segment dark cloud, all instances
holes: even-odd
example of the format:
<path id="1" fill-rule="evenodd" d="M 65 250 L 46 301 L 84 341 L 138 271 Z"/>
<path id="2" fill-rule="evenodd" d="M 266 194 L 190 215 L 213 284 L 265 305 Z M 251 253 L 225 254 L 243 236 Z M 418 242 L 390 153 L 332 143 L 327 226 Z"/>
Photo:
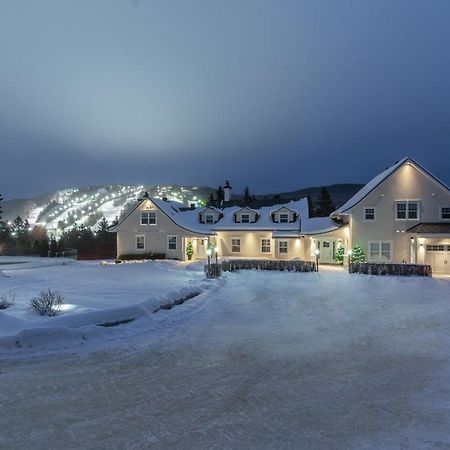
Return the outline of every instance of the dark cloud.
<path id="1" fill-rule="evenodd" d="M 37 2 L 10 2 L 3 4 L 0 19 L 0 143 L 2 156 L 0 190 L 6 196 L 28 196 L 66 186 L 112 182 L 217 184 L 229 177 L 238 190 L 247 184 L 257 193 L 339 182 L 363 182 L 404 155 L 414 156 L 444 180 L 449 182 L 450 114 L 450 54 L 449 1 L 436 1 L 431 4 L 416 0 L 402 2 L 294 1 L 162 2 L 104 1 L 56 2 L 44 0 Z"/>

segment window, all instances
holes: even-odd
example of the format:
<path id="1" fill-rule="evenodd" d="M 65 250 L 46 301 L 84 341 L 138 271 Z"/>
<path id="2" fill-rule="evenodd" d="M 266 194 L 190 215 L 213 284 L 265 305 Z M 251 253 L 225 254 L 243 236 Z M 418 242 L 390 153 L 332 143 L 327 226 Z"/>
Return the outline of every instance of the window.
<path id="1" fill-rule="evenodd" d="M 207 224 L 211 224 L 214 223 L 214 215 L 212 214 L 206 214 L 205 217 L 205 221 Z"/>
<path id="2" fill-rule="evenodd" d="M 177 236 L 173 235 L 175 236 L 168 236 L 168 250 L 177 250 Z"/>
<path id="3" fill-rule="evenodd" d="M 445 246 L 441 244 L 438 245 L 426 245 L 426 249 L 427 251 L 438 252 L 442 252 L 446 250 L 446 247 L 448 252 L 448 247 L 450 247 L 450 246 L 446 246 Z"/>
<path id="4" fill-rule="evenodd" d="M 261 239 L 261 253 L 270 253 L 271 251 L 271 240 L 269 239 Z"/>
<path id="5" fill-rule="evenodd" d="M 288 254 L 288 241 L 279 241 L 279 253 L 282 254 Z"/>
<path id="6" fill-rule="evenodd" d="M 365 207 L 364 210 L 364 220 L 367 221 L 375 221 L 375 207 Z"/>
<path id="7" fill-rule="evenodd" d="M 396 220 L 419 220 L 419 202 L 415 201 L 402 201 L 396 203 Z"/>
<path id="8" fill-rule="evenodd" d="M 392 246 L 390 241 L 373 241 L 369 243 L 369 261 L 380 262 L 386 262 L 392 260 L 391 248 Z"/>
<path id="9" fill-rule="evenodd" d="M 156 212 L 154 211 L 142 211 L 141 214 L 141 225 L 156 225 Z"/>
<path id="10" fill-rule="evenodd" d="M 289 215 L 286 213 L 280 213 L 279 216 L 279 222 L 282 223 L 288 223 L 289 221 Z"/>
<path id="11" fill-rule="evenodd" d="M 241 239 L 239 238 L 232 238 L 231 241 L 231 252 L 234 253 L 240 253 L 241 251 Z"/>
<path id="12" fill-rule="evenodd" d="M 450 207 L 446 207 L 441 207 L 441 211 L 440 218 L 442 220 L 450 220 Z"/>
<path id="13" fill-rule="evenodd" d="M 143 235 L 140 235 L 136 236 L 136 249 L 139 250 L 144 250 L 145 248 L 145 236 Z"/>
<path id="14" fill-rule="evenodd" d="M 241 223 L 250 223 L 250 215 L 248 214 L 242 214 L 241 217 Z"/>
<path id="15" fill-rule="evenodd" d="M 328 241 L 323 241 L 322 243 L 322 247 L 325 248 L 330 248 L 330 242 Z"/>

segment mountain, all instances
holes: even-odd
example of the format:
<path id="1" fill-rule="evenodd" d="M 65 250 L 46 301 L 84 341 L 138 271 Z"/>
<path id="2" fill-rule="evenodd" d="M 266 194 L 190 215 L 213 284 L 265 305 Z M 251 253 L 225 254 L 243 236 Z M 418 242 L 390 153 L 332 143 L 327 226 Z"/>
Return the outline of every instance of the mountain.
<path id="1" fill-rule="evenodd" d="M 40 224 L 45 226 L 51 232 L 57 233 L 71 227 L 75 224 L 95 227 L 99 220 L 104 216 L 110 223 L 119 217 L 146 191 L 153 197 L 161 198 L 166 197 L 170 200 L 175 200 L 183 203 L 187 206 L 200 206 L 205 205 L 210 195 L 215 193 L 215 189 L 207 187 L 172 185 L 98 185 L 64 189 L 29 199 L 3 200 L 3 220 L 12 221 L 18 216 L 28 219 L 31 225 Z M 295 200 L 309 195 L 312 200 L 316 199 L 322 187 L 309 187 L 290 192 L 274 193 L 256 196 L 251 205 L 256 207 Z M 341 205 L 359 190 L 364 185 L 356 184 L 336 184 L 325 186 L 330 193 L 337 207 Z M 234 194 L 232 198 L 234 204 L 239 202 L 243 194 Z"/>

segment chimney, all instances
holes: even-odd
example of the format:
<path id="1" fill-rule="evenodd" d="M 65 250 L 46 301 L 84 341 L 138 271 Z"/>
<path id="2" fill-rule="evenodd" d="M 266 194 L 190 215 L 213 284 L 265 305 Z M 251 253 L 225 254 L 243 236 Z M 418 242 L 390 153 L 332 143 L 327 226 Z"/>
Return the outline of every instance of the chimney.
<path id="1" fill-rule="evenodd" d="M 162 198 L 163 201 L 167 202 L 168 200 L 167 196 L 165 194 Z"/>
<path id="2" fill-rule="evenodd" d="M 231 198 L 231 191 L 232 189 L 230 185 L 228 180 L 227 179 L 223 188 L 224 196 L 224 202 L 229 202 Z"/>

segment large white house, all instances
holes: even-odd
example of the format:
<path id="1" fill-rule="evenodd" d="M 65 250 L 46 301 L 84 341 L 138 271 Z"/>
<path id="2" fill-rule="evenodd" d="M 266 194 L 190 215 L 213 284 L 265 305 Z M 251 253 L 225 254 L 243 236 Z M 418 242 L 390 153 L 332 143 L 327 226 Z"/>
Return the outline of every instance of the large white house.
<path id="1" fill-rule="evenodd" d="M 305 260 L 313 260 L 318 249 L 322 263 L 334 263 L 337 249 L 342 245 L 346 252 L 357 244 L 362 247 L 369 262 L 414 262 L 431 264 L 435 272 L 450 272 L 450 266 L 447 262 L 450 255 L 450 189 L 410 158 L 404 158 L 374 178 L 355 195 L 329 217 L 321 218 L 309 218 L 307 198 L 289 203 L 256 209 L 242 207 L 185 209 L 181 204 L 144 196 L 136 205 L 112 230 L 117 232 L 117 242 L 118 256 L 143 253 L 162 253 L 168 258 L 186 260 L 186 247 L 191 241 L 194 251 L 193 258 L 205 258 L 208 247 L 217 248 L 219 257 L 244 257 L 284 259 L 299 258 Z"/>

